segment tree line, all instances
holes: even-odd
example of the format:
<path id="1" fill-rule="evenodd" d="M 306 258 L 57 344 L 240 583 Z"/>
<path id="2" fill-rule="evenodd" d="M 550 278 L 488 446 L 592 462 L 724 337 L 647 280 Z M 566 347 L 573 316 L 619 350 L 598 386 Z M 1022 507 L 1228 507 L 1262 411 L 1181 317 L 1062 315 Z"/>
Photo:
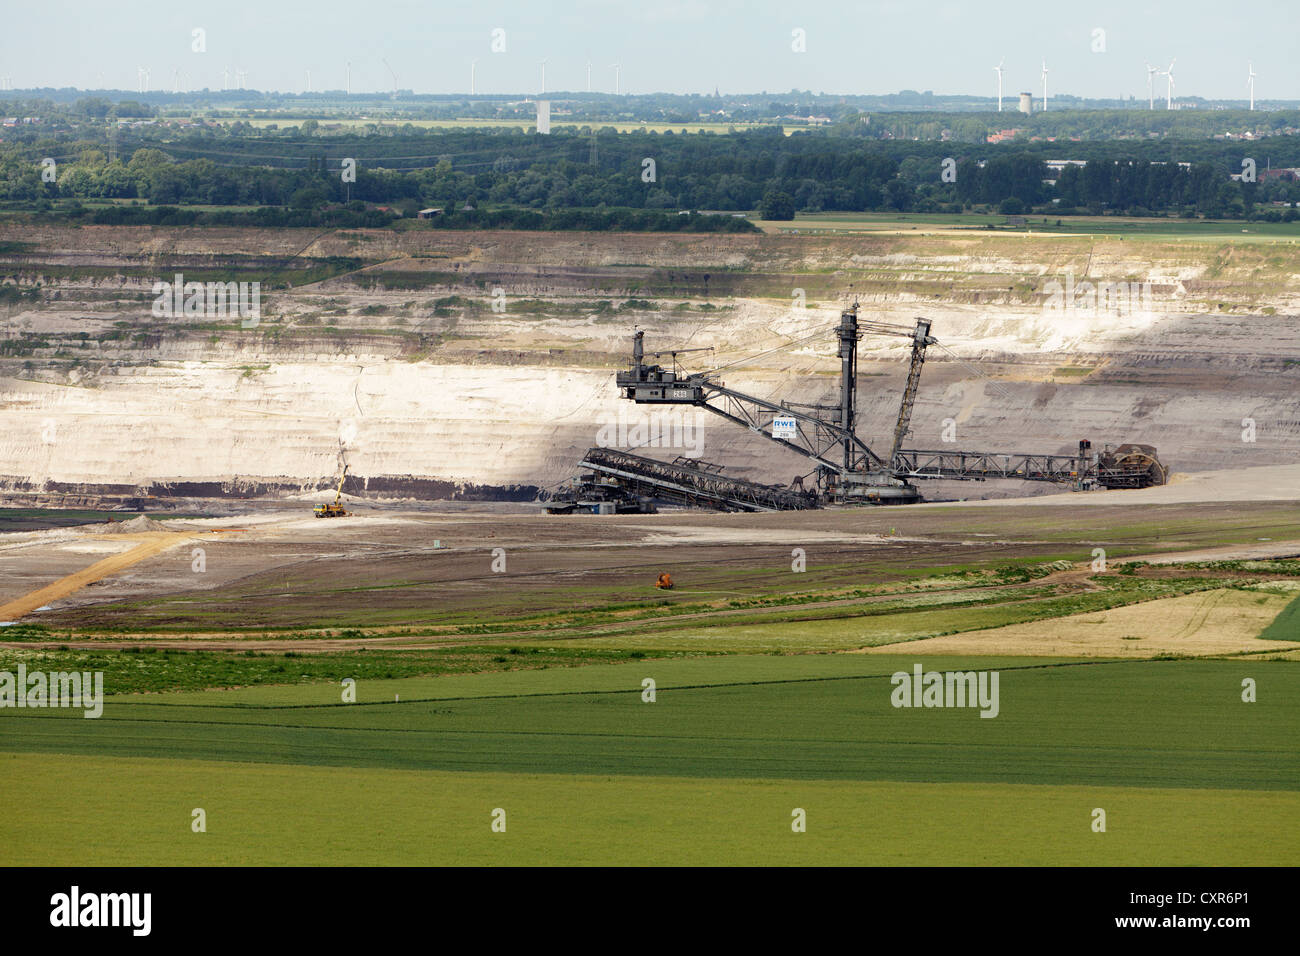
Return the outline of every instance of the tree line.
<path id="1" fill-rule="evenodd" d="M 953 212 L 980 207 L 1021 211 L 1249 216 L 1263 209 L 1284 217 L 1295 209 L 1268 204 L 1300 202 L 1300 183 L 1263 176 L 1269 167 L 1300 166 L 1300 136 L 1281 136 L 1254 143 L 1214 141 L 972 144 L 870 140 L 821 132 L 785 136 L 776 130 L 756 130 L 724 135 L 656 135 L 608 130 L 559 132 L 546 137 L 517 130 L 420 131 L 410 136 L 231 135 L 210 130 L 168 137 L 160 132 L 119 137 L 113 144 L 51 138 L 38 144 L 0 144 L 0 200 L 38 204 L 61 200 L 134 200 L 156 206 L 274 207 L 307 212 L 342 206 L 351 201 L 391 206 L 408 214 L 431 205 L 448 210 L 522 209 L 552 214 L 563 210 L 772 211 L 781 219 L 796 212 Z M 1257 182 L 1231 180 L 1247 159 L 1254 164 Z M 1053 173 L 1048 159 L 1087 160 Z M 44 154 L 58 163 L 52 182 L 40 163 Z M 355 179 L 344 176 L 348 159 L 355 161 Z"/>

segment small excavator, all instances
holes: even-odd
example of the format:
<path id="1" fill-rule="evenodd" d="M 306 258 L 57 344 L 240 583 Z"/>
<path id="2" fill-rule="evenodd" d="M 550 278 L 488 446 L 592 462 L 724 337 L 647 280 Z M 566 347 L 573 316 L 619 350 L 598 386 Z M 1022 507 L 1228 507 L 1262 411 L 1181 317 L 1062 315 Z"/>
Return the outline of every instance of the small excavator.
<path id="1" fill-rule="evenodd" d="M 319 504 L 314 507 L 314 514 L 316 518 L 340 517 L 351 515 L 341 504 L 341 493 L 348 469 L 345 464 L 336 491 L 336 497 L 332 503 Z"/>

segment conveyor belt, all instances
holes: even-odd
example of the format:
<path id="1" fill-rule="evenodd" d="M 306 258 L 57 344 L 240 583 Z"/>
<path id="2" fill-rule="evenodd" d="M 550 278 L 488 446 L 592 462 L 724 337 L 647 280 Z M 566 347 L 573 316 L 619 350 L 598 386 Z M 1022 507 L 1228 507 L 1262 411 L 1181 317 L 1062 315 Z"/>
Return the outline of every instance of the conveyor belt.
<path id="1" fill-rule="evenodd" d="M 728 511 L 768 511 L 801 510 L 818 507 L 816 494 L 765 485 L 724 475 L 678 461 L 669 463 L 610 448 L 594 447 L 587 452 L 579 467 L 616 478 L 632 493 L 699 507 L 707 507 Z"/>

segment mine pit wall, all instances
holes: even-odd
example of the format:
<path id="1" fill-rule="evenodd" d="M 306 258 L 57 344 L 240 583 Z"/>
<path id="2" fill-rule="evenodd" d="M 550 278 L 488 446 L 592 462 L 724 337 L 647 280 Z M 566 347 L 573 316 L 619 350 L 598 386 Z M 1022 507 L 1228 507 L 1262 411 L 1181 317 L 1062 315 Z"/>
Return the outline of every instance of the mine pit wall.
<path id="1" fill-rule="evenodd" d="M 308 484 L 290 478 L 266 479 L 241 479 L 235 482 L 209 481 L 152 482 L 141 486 L 104 483 L 30 482 L 16 476 L 0 476 L 0 507 L 42 508 L 53 507 L 141 511 L 177 511 L 202 503 L 279 499 L 291 500 L 309 496 L 323 500 L 336 491 L 338 482 L 320 481 Z M 528 502 L 536 500 L 541 489 L 534 485 L 486 485 L 460 484 L 413 476 L 347 476 L 342 491 L 346 497 L 368 501 Z"/>
<path id="2" fill-rule="evenodd" d="M 851 290 L 869 317 L 906 325 L 922 314 L 956 356 L 931 348 L 907 444 L 914 447 L 1070 453 L 1078 440 L 1151 443 L 1175 472 L 1288 463 L 1300 456 L 1300 278 L 1272 246 L 1005 236 L 864 238 L 338 231 L 307 250 L 308 267 L 329 273 L 358 260 L 363 268 L 264 296 L 260 324 L 151 316 L 151 282 L 181 272 L 205 279 L 222 269 L 269 274 L 312 238 L 298 230 L 4 227 L 0 240 L 26 243 L 21 254 L 0 254 L 0 275 L 45 285 L 43 300 L 5 314 L 0 377 L 0 489 L 18 495 L 135 499 L 287 497 L 332 489 L 346 460 L 349 495 L 430 500 L 521 500 L 572 475 L 583 451 L 607 443 L 667 459 L 683 453 L 725 465 L 741 478 L 784 483 L 811 470 L 811 462 L 704 412 L 669 410 L 659 422 L 687 440 L 636 446 L 636 427 L 651 411 L 618 398 L 613 372 L 628 361 L 632 325 L 646 328 L 648 349 L 712 345 L 716 352 L 682 356 L 687 369 L 716 367 L 835 323 L 841 295 Z M 724 372 L 727 385 L 758 395 L 801 402 L 832 401 L 837 384 L 833 337 Z M 905 371 L 906 341 L 866 337 L 861 347 L 858 432 L 882 450 L 892 429 Z M 1138 312 L 1052 308 L 1046 284 L 1069 273 L 1078 281 L 1148 282 L 1151 294 Z M 945 482 L 922 485 L 928 497 L 972 497 L 1055 490 L 1042 484 Z M 803 289 L 810 308 L 792 309 L 792 289 Z M 493 311 L 493 289 L 506 292 L 504 311 Z M 1255 442 L 1244 440 L 1243 418 L 1255 421 Z"/>

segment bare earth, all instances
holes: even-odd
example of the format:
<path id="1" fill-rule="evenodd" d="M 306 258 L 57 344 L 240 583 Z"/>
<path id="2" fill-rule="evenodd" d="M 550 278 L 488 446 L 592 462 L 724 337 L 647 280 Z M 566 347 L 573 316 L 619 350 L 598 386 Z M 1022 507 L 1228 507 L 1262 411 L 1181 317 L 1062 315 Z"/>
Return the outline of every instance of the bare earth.
<path id="1" fill-rule="evenodd" d="M 0 606 L 0 621 L 15 621 L 52 602 L 69 596 L 90 584 L 113 575 L 184 542 L 189 536 L 168 532 L 145 532 L 121 537 L 137 544 L 127 550 L 100 560 L 85 568 Z"/>
<path id="2" fill-rule="evenodd" d="M 248 513 L 221 518 L 99 525 L 0 535 L 0 622 L 37 622 L 72 631 L 56 643 L 79 643 L 77 631 L 100 647 L 146 639 L 188 646 L 341 650 L 364 646 L 430 646 L 466 640 L 456 626 L 555 615 L 607 604 L 632 608 L 646 601 L 715 603 L 708 616 L 733 621 L 750 612 L 725 609 L 728 599 L 788 592 L 793 586 L 819 591 L 848 591 L 869 583 L 906 585 L 913 571 L 931 577 L 943 568 L 1082 558 L 1098 545 L 1117 555 L 1151 547 L 1151 564 L 1300 555 L 1300 511 L 1283 501 L 1214 504 L 1150 502 L 1147 492 L 1125 491 L 993 503 L 744 515 L 683 511 L 652 515 L 558 518 L 521 505 L 441 512 L 349 501 L 354 516 L 322 522 L 303 510 L 249 503 Z M 1254 640 L 1288 599 L 1262 592 L 1225 591 L 1155 602 L 1104 612 L 893 645 L 893 652 L 1133 656 L 1287 650 L 1295 645 Z M 1089 590 L 1091 572 L 1086 561 L 1038 582 Z M 1188 485 L 1223 492 L 1243 481 L 1239 474 L 1152 490 L 1163 494 Z M 673 592 L 655 592 L 654 580 L 668 570 L 679 584 Z M 800 549 L 806 552 L 807 572 L 792 578 L 791 560 Z M 508 553 L 508 574 L 498 574 L 492 566 L 496 552 Z M 203 567 L 194 566 L 195 547 L 204 549 Z M 1084 502 L 1108 507 L 1059 507 Z"/>
<path id="3" fill-rule="evenodd" d="M 1148 489 L 1100 491 L 1056 494 L 1022 498 L 964 502 L 969 505 L 980 506 L 1013 504 L 1027 506 L 1075 505 L 1088 506 L 1121 504 L 1130 505 L 1173 504 L 1208 502 L 1282 501 L 1300 500 L 1300 464 L 1287 464 L 1189 473 L 1177 472 L 1171 475 L 1169 484 Z"/>

